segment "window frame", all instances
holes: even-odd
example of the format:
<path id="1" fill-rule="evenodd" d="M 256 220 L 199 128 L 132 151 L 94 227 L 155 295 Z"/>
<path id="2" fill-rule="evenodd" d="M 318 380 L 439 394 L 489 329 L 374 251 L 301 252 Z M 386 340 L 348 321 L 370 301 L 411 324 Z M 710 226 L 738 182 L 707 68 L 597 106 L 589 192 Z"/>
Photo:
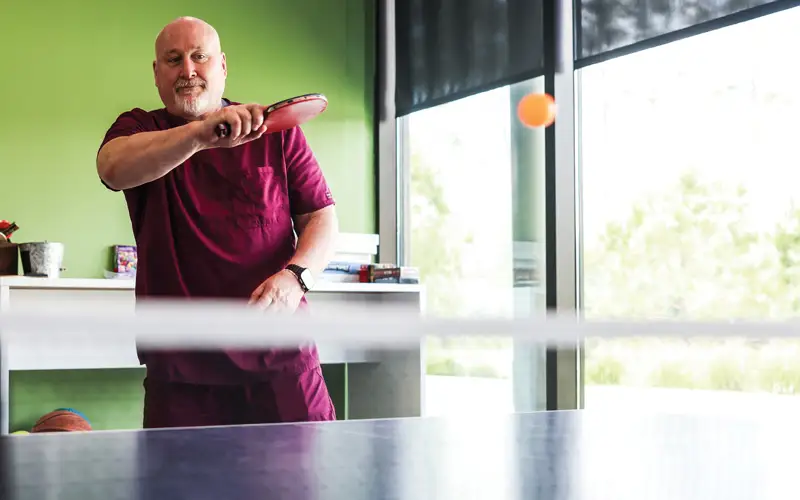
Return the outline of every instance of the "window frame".
<path id="1" fill-rule="evenodd" d="M 546 281 L 546 304 L 548 312 L 577 317 L 580 304 L 579 242 L 580 224 L 578 170 L 576 160 L 576 80 L 573 62 L 573 45 L 574 19 L 571 0 L 546 0 L 546 19 L 552 19 L 547 32 L 549 68 L 545 76 L 545 91 L 554 96 L 559 108 L 557 121 L 547 129 L 545 143 L 546 214 L 545 259 Z M 408 120 L 404 117 L 397 118 L 393 101 L 396 76 L 394 61 L 395 32 L 394 27 L 394 0 L 379 0 L 376 19 L 376 115 L 375 140 L 377 204 L 377 223 L 380 241 L 378 258 L 382 262 L 407 263 L 410 229 L 406 215 L 409 211 Z M 583 408 L 583 354 L 580 344 L 571 348 L 548 348 L 545 358 L 546 388 L 546 410 L 567 410 Z M 534 381 L 514 378 L 515 399 L 536 400 L 538 388 Z M 514 342 L 515 358 L 534 359 L 530 351 L 536 348 L 524 343 Z"/>

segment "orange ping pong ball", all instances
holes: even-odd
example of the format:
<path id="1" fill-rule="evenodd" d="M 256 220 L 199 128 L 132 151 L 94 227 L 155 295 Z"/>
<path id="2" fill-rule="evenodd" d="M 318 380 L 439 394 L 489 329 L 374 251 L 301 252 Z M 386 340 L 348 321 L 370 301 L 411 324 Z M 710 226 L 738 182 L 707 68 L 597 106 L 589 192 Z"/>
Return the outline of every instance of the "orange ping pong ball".
<path id="1" fill-rule="evenodd" d="M 556 105 L 552 96 L 546 93 L 531 93 L 522 98 L 519 102 L 517 108 L 518 117 L 523 124 L 530 127 L 546 127 L 550 125 L 554 122 L 556 113 Z"/>

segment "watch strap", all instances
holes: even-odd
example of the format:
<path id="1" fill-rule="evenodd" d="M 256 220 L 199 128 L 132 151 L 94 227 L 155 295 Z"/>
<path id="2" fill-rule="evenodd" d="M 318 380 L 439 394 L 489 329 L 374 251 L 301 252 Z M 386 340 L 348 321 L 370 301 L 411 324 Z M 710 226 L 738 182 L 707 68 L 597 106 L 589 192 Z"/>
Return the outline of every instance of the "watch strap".
<path id="1" fill-rule="evenodd" d="M 301 287 L 304 293 L 308 292 L 309 288 L 302 278 L 302 274 L 306 269 L 298 265 L 294 264 L 290 264 L 286 266 L 286 269 L 294 275 Z"/>

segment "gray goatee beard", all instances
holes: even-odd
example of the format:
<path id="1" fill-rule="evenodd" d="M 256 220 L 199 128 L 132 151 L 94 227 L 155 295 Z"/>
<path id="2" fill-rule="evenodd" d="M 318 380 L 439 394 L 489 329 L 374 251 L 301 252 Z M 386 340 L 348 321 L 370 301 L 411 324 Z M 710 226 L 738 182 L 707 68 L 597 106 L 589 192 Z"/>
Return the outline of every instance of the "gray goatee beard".
<path id="1" fill-rule="evenodd" d="M 210 97 L 206 86 L 206 82 L 201 79 L 196 78 L 192 79 L 182 79 L 177 81 L 175 86 L 176 98 L 176 103 L 183 113 L 192 116 L 198 116 L 203 114 L 209 109 L 210 103 Z M 180 94 L 180 90 L 187 87 L 199 87 L 203 90 L 198 95 L 188 96 Z"/>

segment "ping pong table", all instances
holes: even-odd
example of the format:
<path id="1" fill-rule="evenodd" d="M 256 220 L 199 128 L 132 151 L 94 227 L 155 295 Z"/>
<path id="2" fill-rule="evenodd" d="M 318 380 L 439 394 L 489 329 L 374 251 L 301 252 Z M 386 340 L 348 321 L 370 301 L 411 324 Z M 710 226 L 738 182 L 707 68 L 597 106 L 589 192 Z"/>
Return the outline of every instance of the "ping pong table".
<path id="1" fill-rule="evenodd" d="M 4 499 L 112 500 L 239 499 L 337 500 L 384 499 L 499 500 L 522 499 L 563 500 L 717 500 L 797 498 L 795 456 L 800 444 L 800 432 L 790 419 L 752 419 L 670 415 L 629 415 L 575 411 L 453 418 L 421 418 L 229 427 L 18 436 L 2 437 Z"/>

